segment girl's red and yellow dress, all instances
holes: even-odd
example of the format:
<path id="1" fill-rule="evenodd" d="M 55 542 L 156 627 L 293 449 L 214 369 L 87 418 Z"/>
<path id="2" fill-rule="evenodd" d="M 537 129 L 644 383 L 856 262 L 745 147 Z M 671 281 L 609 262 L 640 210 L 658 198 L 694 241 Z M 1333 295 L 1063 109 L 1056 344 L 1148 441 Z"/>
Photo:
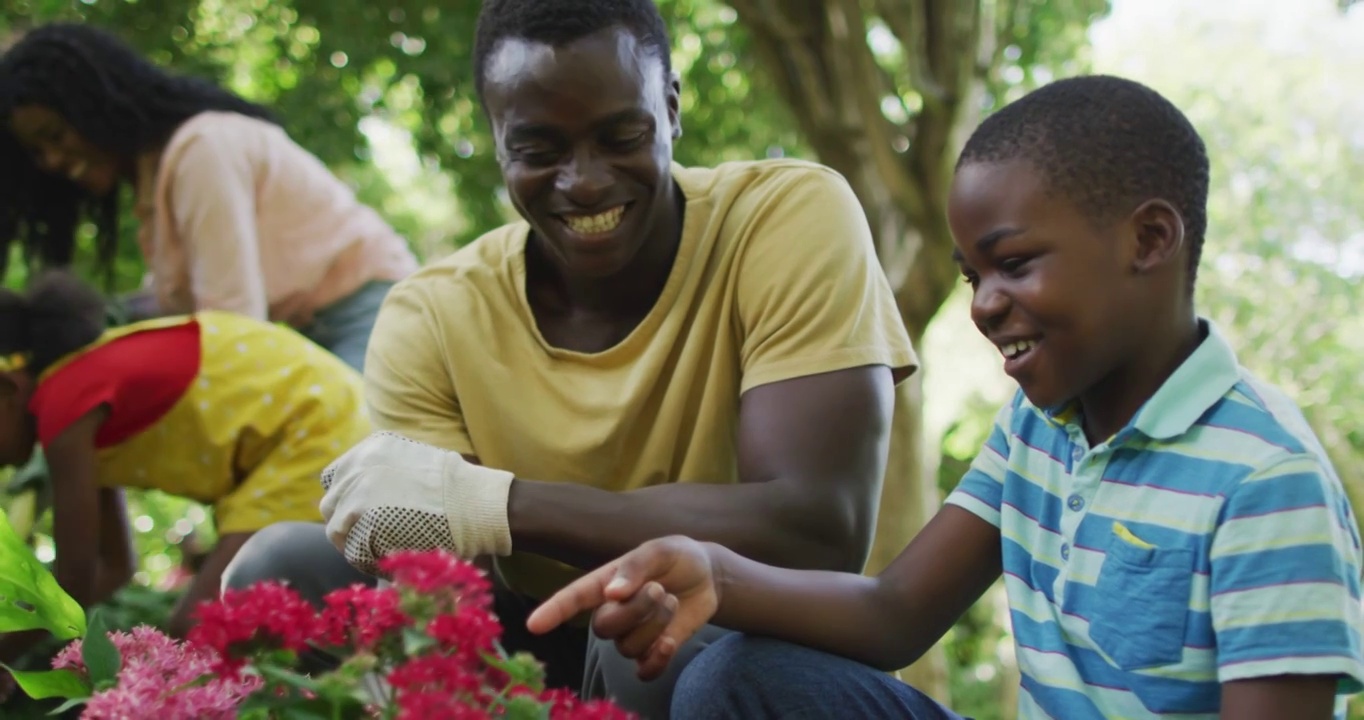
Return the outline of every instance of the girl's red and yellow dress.
<path id="1" fill-rule="evenodd" d="M 109 330 L 99 340 L 59 360 L 42 373 L 29 407 L 36 420 L 39 443 L 45 448 L 77 419 L 106 404 L 109 416 L 96 434 L 100 486 L 156 489 L 213 506 L 218 534 L 253 532 L 278 521 L 320 521 L 321 473 L 325 467 L 371 431 L 362 399 L 362 377 L 349 366 L 291 329 L 229 313 L 206 311 L 187 316 L 151 320 Z"/>

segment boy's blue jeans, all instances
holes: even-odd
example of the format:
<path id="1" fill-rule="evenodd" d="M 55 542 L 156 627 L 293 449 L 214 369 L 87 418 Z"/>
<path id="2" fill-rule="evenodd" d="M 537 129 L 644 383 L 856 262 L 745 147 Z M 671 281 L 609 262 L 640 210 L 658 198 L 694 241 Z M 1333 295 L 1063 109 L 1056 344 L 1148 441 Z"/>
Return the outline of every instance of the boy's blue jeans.
<path id="1" fill-rule="evenodd" d="M 781 641 L 733 633 L 723 637 L 691 661 L 679 679 L 673 695 L 671 717 L 680 720 L 809 720 L 837 718 L 873 718 L 889 720 L 965 720 L 930 698 L 888 674 L 854 661 Z"/>

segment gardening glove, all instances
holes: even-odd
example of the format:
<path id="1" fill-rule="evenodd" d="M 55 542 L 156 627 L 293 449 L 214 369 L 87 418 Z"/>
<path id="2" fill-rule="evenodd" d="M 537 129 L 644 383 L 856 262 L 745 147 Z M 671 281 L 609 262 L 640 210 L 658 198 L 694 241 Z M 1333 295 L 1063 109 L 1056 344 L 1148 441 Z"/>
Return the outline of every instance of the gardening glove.
<path id="1" fill-rule="evenodd" d="M 508 518 L 508 499 L 513 473 L 468 463 L 460 454 L 417 442 L 392 432 L 378 432 L 366 438 L 326 468 L 321 478 L 325 494 L 319 507 L 325 519 L 328 538 L 358 570 L 377 575 L 377 562 L 392 551 L 445 549 L 466 560 L 485 554 L 506 555 L 512 551 Z"/>

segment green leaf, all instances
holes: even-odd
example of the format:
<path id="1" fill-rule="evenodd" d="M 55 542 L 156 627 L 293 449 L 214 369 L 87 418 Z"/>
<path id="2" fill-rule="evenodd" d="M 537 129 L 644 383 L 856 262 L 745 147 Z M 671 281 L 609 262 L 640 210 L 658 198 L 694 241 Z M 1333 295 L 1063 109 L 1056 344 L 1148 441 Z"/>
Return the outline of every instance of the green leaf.
<path id="1" fill-rule="evenodd" d="M 279 717 L 283 720 L 332 720 L 334 708 L 331 703 L 318 699 L 296 701 L 285 707 L 280 708 Z"/>
<path id="2" fill-rule="evenodd" d="M 403 629 L 402 633 L 403 647 L 404 654 L 408 657 L 417 657 L 436 645 L 436 641 L 427 635 L 413 628 L 409 627 Z"/>
<path id="3" fill-rule="evenodd" d="M 307 675 L 303 675 L 288 669 L 277 667 L 267 664 L 262 664 L 256 669 L 268 683 L 281 683 L 289 687 L 305 689 L 312 692 L 319 692 L 323 690 L 323 684 Z"/>
<path id="4" fill-rule="evenodd" d="M 32 699 L 37 700 L 56 698 L 84 699 L 89 697 L 91 688 L 86 680 L 77 673 L 68 669 L 37 671 L 16 671 L 0 664 L 10 672 L 18 686 Z"/>
<path id="5" fill-rule="evenodd" d="M 72 698 L 63 703 L 48 713 L 49 716 L 59 717 L 64 715 L 68 711 L 76 707 L 84 704 L 88 702 L 88 698 Z"/>
<path id="6" fill-rule="evenodd" d="M 509 658 L 501 654 L 485 653 L 483 657 L 488 665 L 507 674 L 511 685 L 523 685 L 538 693 L 544 690 L 544 675 L 543 664 L 531 654 L 526 652 L 519 652 Z"/>
<path id="7" fill-rule="evenodd" d="M 60 587 L 52 573 L 39 562 L 31 550 L 15 533 L 3 511 L 0 511 L 0 633 L 44 629 L 63 641 L 79 637 L 85 632 L 86 624 L 84 613 L 79 604 Z"/>
<path id="8" fill-rule="evenodd" d="M 101 613 L 95 611 L 92 615 L 82 647 L 82 658 L 86 666 L 92 685 L 97 688 L 113 684 L 122 665 L 121 655 L 109 637 L 107 627 Z"/>
<path id="9" fill-rule="evenodd" d="M 504 716 L 507 720 L 550 720 L 550 708 L 548 703 L 543 703 L 525 695 L 512 698 L 504 704 Z"/>

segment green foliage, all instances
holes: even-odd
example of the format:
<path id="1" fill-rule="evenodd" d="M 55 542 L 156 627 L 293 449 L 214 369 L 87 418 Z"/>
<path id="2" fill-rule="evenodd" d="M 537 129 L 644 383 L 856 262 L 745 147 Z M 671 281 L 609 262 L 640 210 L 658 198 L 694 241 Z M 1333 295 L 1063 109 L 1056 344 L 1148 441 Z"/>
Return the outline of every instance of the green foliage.
<path id="1" fill-rule="evenodd" d="M 0 33 L 54 20 L 82 20 L 113 29 L 151 58 L 183 72 L 214 78 L 246 97 L 270 105 L 293 137 L 355 186 L 359 197 L 379 209 L 423 254 L 442 253 L 507 220 L 509 209 L 501 195 L 502 183 L 486 121 L 474 92 L 469 62 L 478 3 L 426 5 L 395 0 L 373 3 L 296 0 L 269 3 L 264 0 L 93 0 L 0 0 Z M 676 150 L 679 163 L 710 164 L 727 160 L 804 152 L 792 123 L 780 103 L 757 95 L 752 80 L 760 75 L 734 11 L 713 0 L 662 0 L 659 5 L 673 27 L 674 62 L 683 82 L 684 135 Z M 391 129 L 414 153 L 403 172 L 420 178 L 401 193 L 393 193 L 392 178 L 375 172 L 376 135 Z M 143 273 L 130 223 L 115 283 L 120 290 L 135 287 Z"/>
<path id="2" fill-rule="evenodd" d="M 66 699 L 80 697 L 89 693 L 89 685 L 83 678 L 73 671 L 64 669 L 45 671 L 10 671 L 13 677 L 21 690 L 34 700 L 42 700 L 56 698 Z"/>
<path id="3" fill-rule="evenodd" d="M 0 511 L 0 633 L 40 629 L 45 630 L 62 639 L 78 637 L 84 632 L 86 625 L 83 610 L 60 586 L 53 575 L 38 560 L 28 546 L 24 544 L 14 532 L 5 514 Z"/>
<path id="4" fill-rule="evenodd" d="M 107 635 L 109 628 L 97 612 L 92 614 L 91 621 L 82 648 L 82 660 L 87 669 L 90 681 L 96 690 L 114 686 L 122 661 L 119 652 Z"/>

